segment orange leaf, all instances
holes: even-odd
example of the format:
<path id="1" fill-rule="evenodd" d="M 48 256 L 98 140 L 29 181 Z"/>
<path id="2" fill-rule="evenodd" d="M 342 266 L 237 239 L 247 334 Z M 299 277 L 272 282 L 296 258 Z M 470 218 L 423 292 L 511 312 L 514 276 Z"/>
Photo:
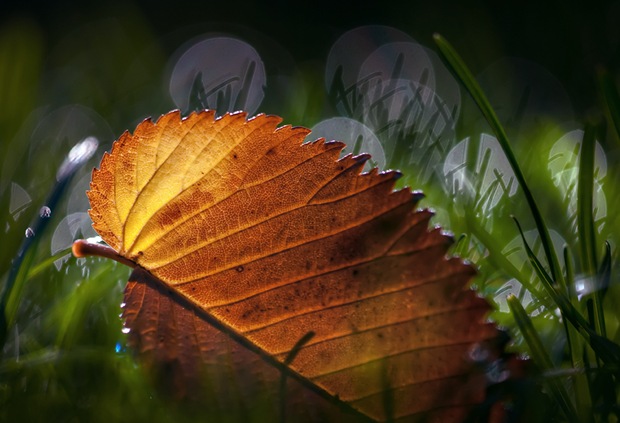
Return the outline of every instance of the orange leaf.
<path id="1" fill-rule="evenodd" d="M 247 121 L 245 113 L 229 114 L 217 119 L 210 110 L 181 119 L 178 112 L 171 112 L 154 123 L 146 119 L 133 134 L 124 133 L 94 172 L 89 195 L 94 228 L 119 256 L 137 265 L 125 295 L 125 319 L 133 333 L 131 342 L 154 363 L 176 362 L 188 377 L 176 376 L 181 386 L 196 374 L 196 358 L 208 363 L 214 327 L 325 396 L 330 396 L 376 420 L 391 419 L 457 421 L 484 398 L 485 378 L 468 356 L 473 345 L 481 344 L 497 335 L 494 327 L 483 322 L 489 306 L 466 287 L 474 270 L 456 258 L 445 259 L 450 240 L 437 229 L 427 230 L 431 212 L 413 210 L 419 196 L 406 189 L 393 191 L 397 171 L 360 173 L 369 155 L 338 157 L 344 145 L 338 142 L 301 144 L 309 130 L 287 126 L 278 128 L 280 117 L 260 115 Z M 83 243 L 73 249 L 78 255 L 87 253 Z"/>

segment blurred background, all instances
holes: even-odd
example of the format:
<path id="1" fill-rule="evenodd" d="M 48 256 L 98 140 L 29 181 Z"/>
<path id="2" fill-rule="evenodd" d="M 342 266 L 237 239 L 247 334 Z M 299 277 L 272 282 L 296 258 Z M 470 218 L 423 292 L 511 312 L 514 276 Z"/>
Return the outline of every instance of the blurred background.
<path id="1" fill-rule="evenodd" d="M 141 1 L 127 2 L 98 2 L 94 5 L 73 1 L 45 2 L 41 1 L 3 2 L 1 15 L 4 37 L 15 51 L 28 52 L 31 61 L 28 72 L 39 77 L 37 84 L 30 84 L 29 91 L 40 95 L 37 104 L 65 104 L 78 101 L 104 115 L 108 108 L 129 109 L 128 100 L 154 103 L 145 93 L 159 96 L 161 105 L 151 104 L 152 109 L 140 110 L 145 114 L 158 114 L 172 106 L 167 88 L 170 68 L 181 53 L 195 38 L 223 34 L 242 39 L 259 51 L 270 75 L 279 77 L 283 73 L 323 76 L 323 68 L 333 45 L 344 32 L 365 25 L 387 25 L 402 31 L 421 44 L 432 48 L 432 34 L 437 31 L 450 40 L 476 75 L 503 57 L 516 57 L 532 61 L 547 70 L 565 90 L 577 112 L 587 112 L 595 102 L 594 67 L 600 64 L 615 68 L 619 63 L 620 33 L 617 23 L 620 7 L 617 1 L 571 2 L 456 2 L 447 0 L 373 3 L 359 2 L 351 6 L 321 0 L 310 4 L 275 2 L 197 2 L 177 4 Z M 271 82 L 267 87 L 267 112 L 279 112 L 270 96 Z M 60 85 L 63 75 L 66 87 Z M 99 88 L 95 94 L 92 84 Z"/>
<path id="2" fill-rule="evenodd" d="M 95 236 L 87 214 L 89 173 L 119 135 L 149 116 L 155 118 L 175 108 L 185 113 L 204 108 L 281 115 L 286 123 L 314 128 L 310 138 L 323 137 L 348 142 L 347 152 L 370 151 L 375 166 L 403 170 L 402 184 L 426 191 L 425 206 L 436 210 L 435 222 L 452 231 L 458 241 L 453 251 L 477 263 L 481 273 L 474 286 L 496 306 L 493 318 L 512 332 L 515 351 L 527 352 L 505 302 L 509 294 L 516 295 L 529 313 L 556 363 L 566 360 L 566 336 L 527 262 L 520 235 L 509 215 L 518 217 L 535 252 L 542 250 L 522 192 L 495 137 L 470 98 L 439 58 L 431 36 L 438 32 L 451 42 L 470 68 L 496 110 L 549 225 L 559 252 L 567 245 L 578 275 L 587 267 L 579 252 L 576 193 L 579 152 L 585 121 L 603 122 L 595 153 L 593 192 L 597 252 L 607 240 L 615 260 L 619 229 L 617 193 L 619 141 L 600 85 L 602 71 L 616 88 L 620 82 L 620 1 L 458 2 L 449 0 L 364 2 L 347 5 L 322 0 L 311 2 L 114 2 L 38 1 L 4 2 L 0 6 L 0 229 L 0 279 L 7 322 L 0 376 L 0 417 L 40 420 L 44 409 L 52 420 L 110 421 L 128 413 L 120 409 L 154 396 L 125 346 L 118 309 L 129 270 L 102 260 L 72 258 L 68 249 L 75 238 Z M 149 409 L 132 408 L 133 417 L 160 421 L 184 415 L 158 403 Z M 618 317 L 612 314 L 607 326 L 613 340 L 620 337 Z M 588 278 L 579 279 L 578 293 L 589 295 Z M 612 304 L 618 304 L 618 290 L 612 286 Z"/>

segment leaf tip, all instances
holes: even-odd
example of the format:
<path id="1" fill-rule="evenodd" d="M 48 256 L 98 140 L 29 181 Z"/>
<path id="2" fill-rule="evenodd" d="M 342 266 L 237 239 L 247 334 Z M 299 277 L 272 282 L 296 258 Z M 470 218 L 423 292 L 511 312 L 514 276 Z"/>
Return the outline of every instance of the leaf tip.
<path id="1" fill-rule="evenodd" d="M 352 159 L 358 163 L 364 163 L 370 159 L 371 157 L 371 155 L 367 153 L 362 153 L 352 157 Z"/>
<path id="2" fill-rule="evenodd" d="M 416 203 L 420 201 L 424 198 L 425 198 L 425 194 L 421 191 L 417 190 L 413 191 L 412 192 L 412 200 Z M 403 175 L 399 172 L 397 173 L 400 174 L 396 177 L 398 178 Z"/>

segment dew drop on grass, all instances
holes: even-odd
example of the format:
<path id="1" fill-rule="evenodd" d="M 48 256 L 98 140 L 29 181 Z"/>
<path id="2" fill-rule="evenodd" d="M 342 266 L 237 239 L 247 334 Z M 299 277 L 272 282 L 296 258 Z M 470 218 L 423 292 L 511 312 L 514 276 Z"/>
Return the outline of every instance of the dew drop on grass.
<path id="1" fill-rule="evenodd" d="M 47 218 L 51 217 L 51 209 L 47 206 L 42 206 L 39 212 L 40 217 L 43 218 Z"/>
<path id="2" fill-rule="evenodd" d="M 25 232 L 26 239 L 27 238 L 31 238 L 35 236 L 35 233 L 33 229 L 29 227 L 28 227 Z"/>
<path id="3" fill-rule="evenodd" d="M 126 327 L 125 327 L 123 328 L 122 329 L 122 333 L 127 334 L 130 332 L 130 328 Z"/>

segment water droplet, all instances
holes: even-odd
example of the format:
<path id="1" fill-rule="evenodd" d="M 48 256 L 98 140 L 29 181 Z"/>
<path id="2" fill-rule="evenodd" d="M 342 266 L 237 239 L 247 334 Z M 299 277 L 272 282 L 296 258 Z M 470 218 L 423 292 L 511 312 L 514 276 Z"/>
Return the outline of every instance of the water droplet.
<path id="1" fill-rule="evenodd" d="M 510 371 L 506 370 L 504 364 L 502 360 L 495 360 L 487 366 L 486 375 L 489 382 L 494 383 L 500 383 L 504 381 L 510 377 Z"/>
<path id="2" fill-rule="evenodd" d="M 41 218 L 49 218 L 51 215 L 51 209 L 47 206 L 42 206 L 39 213 Z"/>
<path id="3" fill-rule="evenodd" d="M 490 354 L 487 348 L 477 343 L 470 348 L 469 355 L 470 359 L 477 363 L 483 363 L 489 359 Z"/>
<path id="4" fill-rule="evenodd" d="M 122 329 L 122 333 L 127 334 L 130 332 L 130 328 L 125 327 L 123 328 Z"/>
<path id="5" fill-rule="evenodd" d="M 28 227 L 25 232 L 25 236 L 28 238 L 31 238 L 35 236 L 35 234 L 32 228 Z"/>
<path id="6" fill-rule="evenodd" d="M 120 353 L 122 350 L 122 346 L 120 342 L 117 342 L 115 347 L 115 351 L 116 353 Z"/>

